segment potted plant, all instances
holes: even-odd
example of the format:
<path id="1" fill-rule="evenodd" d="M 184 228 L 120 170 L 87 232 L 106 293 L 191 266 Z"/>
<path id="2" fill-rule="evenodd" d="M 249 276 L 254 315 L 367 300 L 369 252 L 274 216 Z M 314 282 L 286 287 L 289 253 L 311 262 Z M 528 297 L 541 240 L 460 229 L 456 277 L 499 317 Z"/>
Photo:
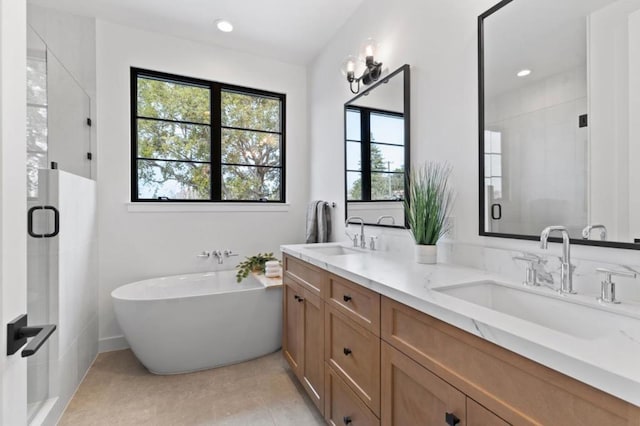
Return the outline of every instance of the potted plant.
<path id="1" fill-rule="evenodd" d="M 245 261 L 240 262 L 237 267 L 238 270 L 236 276 L 237 282 L 239 283 L 248 276 L 252 272 L 265 273 L 265 266 L 266 262 L 274 260 L 279 260 L 271 253 L 257 253 L 259 254 L 249 257 L 247 257 Z"/>
<path id="2" fill-rule="evenodd" d="M 448 183 L 451 172 L 451 166 L 434 162 L 427 162 L 416 170 L 412 171 L 408 177 L 408 188 L 409 196 L 405 201 L 404 205 L 411 233 L 416 244 L 415 249 L 415 258 L 418 263 L 435 264 L 437 257 L 436 244 L 440 238 L 448 232 L 450 228 L 448 220 L 453 205 L 454 195 Z"/>

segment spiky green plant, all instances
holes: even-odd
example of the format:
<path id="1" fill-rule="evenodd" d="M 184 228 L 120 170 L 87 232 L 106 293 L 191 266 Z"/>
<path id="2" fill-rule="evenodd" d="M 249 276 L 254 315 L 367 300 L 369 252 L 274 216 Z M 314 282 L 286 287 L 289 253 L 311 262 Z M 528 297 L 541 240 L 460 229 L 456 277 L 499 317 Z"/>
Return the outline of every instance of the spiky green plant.
<path id="1" fill-rule="evenodd" d="M 408 178 L 409 197 L 404 204 L 405 210 L 413 237 L 417 245 L 435 245 L 439 239 L 449 231 L 450 225 L 447 219 L 450 215 L 454 199 L 454 194 L 448 183 L 452 168 L 447 164 L 443 164 L 435 162 L 427 162 L 419 168 L 412 170 Z"/>
<path id="2" fill-rule="evenodd" d="M 259 254 L 250 257 L 246 257 L 246 260 L 241 262 L 236 266 L 238 270 L 236 276 L 237 282 L 240 283 L 244 279 L 252 272 L 265 272 L 265 265 L 267 261 L 275 260 L 279 260 L 271 253 L 257 253 Z"/>

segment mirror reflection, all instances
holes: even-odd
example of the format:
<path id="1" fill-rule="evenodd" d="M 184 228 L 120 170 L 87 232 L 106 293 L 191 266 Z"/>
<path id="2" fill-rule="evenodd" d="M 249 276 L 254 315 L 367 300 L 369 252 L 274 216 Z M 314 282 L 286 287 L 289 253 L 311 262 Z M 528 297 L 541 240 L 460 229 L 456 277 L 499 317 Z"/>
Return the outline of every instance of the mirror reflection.
<path id="1" fill-rule="evenodd" d="M 345 104 L 345 147 L 346 217 L 356 216 L 363 218 L 365 224 L 386 226 L 405 227 L 405 221 L 403 204 L 405 196 L 405 174 L 408 170 L 409 158 L 409 66 L 405 65 Z"/>
<path id="2" fill-rule="evenodd" d="M 565 225 L 572 238 L 582 243 L 627 246 L 640 242 L 640 193 L 636 189 L 640 183 L 640 119 L 640 36 L 640 0 L 515 0 L 502 2 L 498 9 L 481 16 L 483 43 L 481 47 L 481 180 L 481 234 L 533 239 L 548 225 Z"/>

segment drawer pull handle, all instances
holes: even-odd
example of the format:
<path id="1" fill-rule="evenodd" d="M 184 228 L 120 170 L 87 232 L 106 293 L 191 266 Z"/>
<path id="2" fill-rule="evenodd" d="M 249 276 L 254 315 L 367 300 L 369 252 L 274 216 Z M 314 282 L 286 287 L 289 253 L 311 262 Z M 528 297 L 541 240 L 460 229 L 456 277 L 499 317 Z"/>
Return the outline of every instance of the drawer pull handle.
<path id="1" fill-rule="evenodd" d="M 343 294 L 343 298 L 344 302 L 350 302 L 352 299 L 353 298 L 349 295 L 345 294 L 344 296 Z"/>
<path id="2" fill-rule="evenodd" d="M 460 423 L 460 419 L 452 413 L 446 412 L 445 416 L 445 420 L 448 426 L 456 426 Z"/>
<path id="3" fill-rule="evenodd" d="M 352 422 L 352 420 L 350 416 L 344 416 L 343 419 L 344 424 L 347 425 L 351 424 Z"/>
<path id="4" fill-rule="evenodd" d="M 345 356 L 350 356 L 348 355 L 352 354 L 352 350 L 348 348 L 344 347 L 346 348 L 343 348 L 343 352 Z"/>
<path id="5" fill-rule="evenodd" d="M 297 302 L 303 302 L 304 300 L 304 298 L 298 296 L 297 300 L 299 301 Z"/>

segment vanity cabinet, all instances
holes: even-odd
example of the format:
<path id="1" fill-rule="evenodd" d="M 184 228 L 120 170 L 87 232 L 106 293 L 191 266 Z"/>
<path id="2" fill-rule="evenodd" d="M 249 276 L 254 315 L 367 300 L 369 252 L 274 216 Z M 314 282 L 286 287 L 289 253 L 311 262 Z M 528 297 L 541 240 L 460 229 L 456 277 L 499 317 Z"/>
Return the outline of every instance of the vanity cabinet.
<path id="1" fill-rule="evenodd" d="M 323 412 L 324 398 L 324 362 L 323 358 L 324 336 L 324 304 L 319 296 L 304 288 L 293 280 L 285 276 L 283 282 L 284 286 L 283 297 L 283 316 L 284 320 L 283 339 L 283 353 L 294 373 L 305 389 L 316 406 Z"/>
<path id="2" fill-rule="evenodd" d="M 284 255 L 284 304 L 283 353 L 293 371 L 329 424 L 351 426 L 369 425 L 400 426 L 414 425 L 491 426 L 521 425 L 640 426 L 640 408 L 628 403 L 391 299 L 295 258 Z"/>

